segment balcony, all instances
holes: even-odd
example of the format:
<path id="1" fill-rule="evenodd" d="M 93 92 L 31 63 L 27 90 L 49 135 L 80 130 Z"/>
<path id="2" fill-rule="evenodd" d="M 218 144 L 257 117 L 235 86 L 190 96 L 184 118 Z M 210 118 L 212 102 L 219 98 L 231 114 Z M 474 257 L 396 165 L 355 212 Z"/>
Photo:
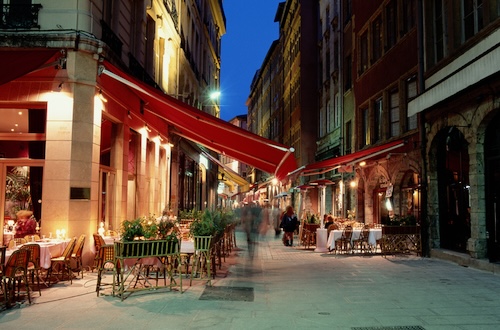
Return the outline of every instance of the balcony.
<path id="1" fill-rule="evenodd" d="M 111 28 L 105 21 L 101 20 L 102 32 L 102 41 L 106 43 L 113 52 L 119 57 L 121 57 L 123 43 L 122 42 L 117 35 L 113 32 Z"/>
<path id="2" fill-rule="evenodd" d="M 38 14 L 40 9 L 42 8 L 42 4 L 20 4 L 14 5 L 5 4 L 1 6 L 2 11 L 1 14 L 0 29 L 14 29 L 19 30 L 36 29 L 40 29 L 40 25 L 38 25 Z"/>

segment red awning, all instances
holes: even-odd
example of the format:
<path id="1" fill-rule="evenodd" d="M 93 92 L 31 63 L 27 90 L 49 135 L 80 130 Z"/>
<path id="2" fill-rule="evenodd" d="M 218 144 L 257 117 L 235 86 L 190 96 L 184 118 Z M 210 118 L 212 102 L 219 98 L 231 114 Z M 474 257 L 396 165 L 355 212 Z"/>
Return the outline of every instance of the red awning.
<path id="1" fill-rule="evenodd" d="M 59 50 L 57 49 L 36 49 L 12 50 L 2 49 L 0 52 L 0 61 L 1 65 L 0 84 L 1 85 L 16 79 L 36 70 L 46 66 L 43 65 L 48 62 Z"/>
<path id="2" fill-rule="evenodd" d="M 388 152 L 404 146 L 405 144 L 404 140 L 398 140 L 377 146 L 372 147 L 354 153 L 332 158 L 318 162 L 307 165 L 305 167 L 302 171 L 302 175 L 315 175 L 325 173 L 332 170 L 339 168 L 344 165 L 352 165 L 352 163 L 375 157 Z"/>
<path id="3" fill-rule="evenodd" d="M 164 120 L 173 127 L 172 133 L 179 135 L 219 153 L 227 156 L 259 169 L 265 172 L 273 174 L 281 180 L 297 168 L 296 160 L 293 154 L 294 149 L 259 136 L 220 119 L 188 105 L 153 88 L 141 82 L 105 61 L 104 68 L 100 77 L 101 86 L 105 89 L 111 89 L 118 83 L 125 85 L 146 102 L 145 110 L 149 111 Z"/>

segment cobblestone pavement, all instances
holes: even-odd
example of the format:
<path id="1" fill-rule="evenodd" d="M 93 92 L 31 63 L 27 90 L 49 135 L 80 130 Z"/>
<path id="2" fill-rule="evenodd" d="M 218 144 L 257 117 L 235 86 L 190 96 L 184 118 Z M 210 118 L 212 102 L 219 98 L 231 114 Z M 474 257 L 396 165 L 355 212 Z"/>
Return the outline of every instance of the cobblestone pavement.
<path id="1" fill-rule="evenodd" d="M 252 245 L 255 249 L 252 258 L 248 253 L 248 247 L 242 234 L 237 232 L 238 248 L 228 257 L 212 282 L 214 288 L 205 288 L 205 281 L 195 280 L 189 287 L 189 279 L 183 279 L 184 292 L 164 290 L 135 292 L 123 301 L 110 295 L 110 290 L 106 288 L 98 298 L 95 291 L 96 273 L 87 272 L 83 279 L 74 278 L 72 285 L 62 282 L 43 290 L 41 296 L 35 291 L 32 305 L 22 304 L 15 308 L 0 313 L 0 328 L 75 329 L 85 328 L 104 329 L 251 329 L 364 329 L 369 330 L 392 329 L 500 329 L 500 277 L 494 274 L 435 259 L 406 255 L 383 257 L 379 255 L 338 255 L 327 253 L 318 253 L 298 247 L 286 247 L 271 232 L 265 237 L 261 237 Z"/>

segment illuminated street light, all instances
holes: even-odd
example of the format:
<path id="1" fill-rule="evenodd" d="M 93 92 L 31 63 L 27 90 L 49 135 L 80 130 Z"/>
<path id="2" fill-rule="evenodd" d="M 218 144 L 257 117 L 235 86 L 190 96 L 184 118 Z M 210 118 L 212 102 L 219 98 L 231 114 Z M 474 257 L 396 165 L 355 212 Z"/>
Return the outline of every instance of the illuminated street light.
<path id="1" fill-rule="evenodd" d="M 220 96 L 221 95 L 220 91 L 214 91 L 210 93 L 210 99 L 213 100 L 217 100 Z"/>

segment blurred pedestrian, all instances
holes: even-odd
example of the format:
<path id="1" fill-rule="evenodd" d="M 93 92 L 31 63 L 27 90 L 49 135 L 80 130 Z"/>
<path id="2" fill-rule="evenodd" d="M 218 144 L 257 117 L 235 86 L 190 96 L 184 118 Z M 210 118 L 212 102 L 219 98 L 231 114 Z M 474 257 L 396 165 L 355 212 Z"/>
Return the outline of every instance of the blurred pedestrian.
<path id="1" fill-rule="evenodd" d="M 282 217 L 280 227 L 283 228 L 284 232 L 283 238 L 283 242 L 285 246 L 293 246 L 293 237 L 295 230 L 296 230 L 299 223 L 296 214 L 295 214 L 292 206 L 288 205 L 285 212 Z"/>

